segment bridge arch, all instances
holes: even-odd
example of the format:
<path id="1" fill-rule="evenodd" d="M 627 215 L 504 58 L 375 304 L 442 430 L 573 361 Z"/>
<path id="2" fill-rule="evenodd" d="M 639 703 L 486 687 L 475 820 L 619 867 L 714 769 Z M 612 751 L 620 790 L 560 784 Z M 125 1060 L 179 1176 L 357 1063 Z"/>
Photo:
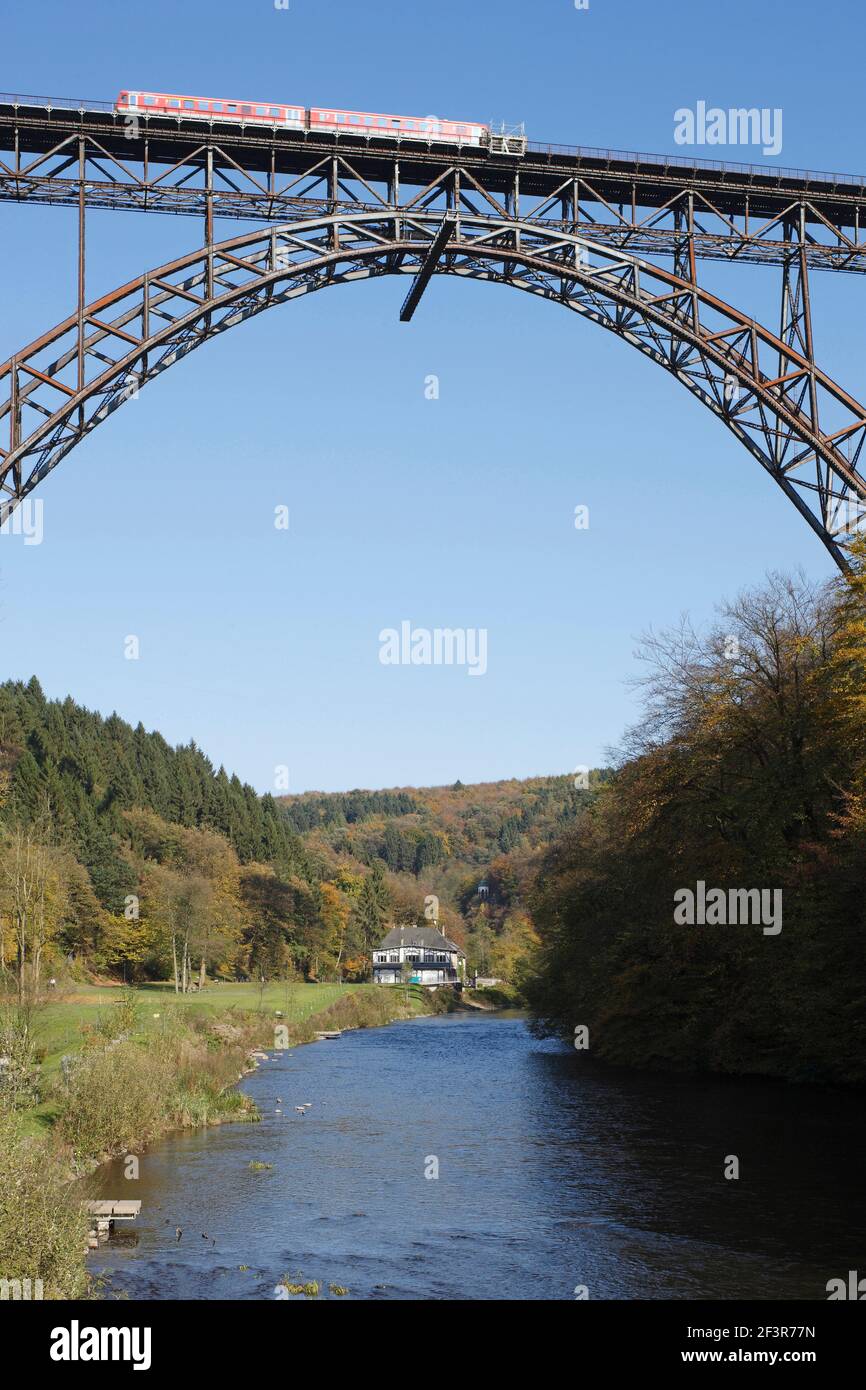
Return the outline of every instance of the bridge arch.
<path id="1" fill-rule="evenodd" d="M 775 480 L 844 570 L 846 546 L 866 519 L 866 478 L 860 464 L 866 430 L 866 410 L 791 342 L 781 338 L 682 275 L 556 226 L 452 212 L 453 234 L 439 253 L 442 210 L 375 210 L 322 215 L 259 230 L 204 247 L 126 283 L 55 326 L 0 366 L 0 471 L 0 524 L 83 438 L 152 379 L 210 339 L 270 307 L 325 287 L 392 274 L 417 274 L 419 269 L 505 284 L 559 303 L 613 332 L 667 370 L 716 414 Z"/>

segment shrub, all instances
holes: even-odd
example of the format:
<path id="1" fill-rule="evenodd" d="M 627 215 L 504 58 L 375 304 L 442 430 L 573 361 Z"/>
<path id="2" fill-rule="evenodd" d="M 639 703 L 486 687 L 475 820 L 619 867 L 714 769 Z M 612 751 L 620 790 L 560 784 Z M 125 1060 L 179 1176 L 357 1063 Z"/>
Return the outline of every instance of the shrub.
<path id="1" fill-rule="evenodd" d="M 61 1169 L 59 1158 L 50 1150 L 46 1140 L 22 1136 L 14 1115 L 0 1115 L 0 1279 L 42 1281 L 42 1296 L 47 1299 L 82 1298 L 87 1286 L 83 1255 L 86 1246 L 87 1222 L 80 1205 L 75 1187 Z"/>
<path id="2" fill-rule="evenodd" d="M 155 1047 L 147 1050 L 133 1043 L 124 1042 L 105 1050 L 90 1052 L 71 1075 L 66 1104 L 58 1125 L 60 1135 L 71 1147 L 76 1164 L 81 1166 L 94 1158 L 140 1146 L 160 1132 L 172 1090 L 173 1080 L 170 1062 L 163 1049 Z"/>
<path id="3" fill-rule="evenodd" d="M 13 1110 L 22 1110 L 39 1103 L 39 1065 L 29 1018 L 11 1005 L 0 1012 L 0 1056 L 4 1059 L 0 1067 L 0 1104 Z"/>

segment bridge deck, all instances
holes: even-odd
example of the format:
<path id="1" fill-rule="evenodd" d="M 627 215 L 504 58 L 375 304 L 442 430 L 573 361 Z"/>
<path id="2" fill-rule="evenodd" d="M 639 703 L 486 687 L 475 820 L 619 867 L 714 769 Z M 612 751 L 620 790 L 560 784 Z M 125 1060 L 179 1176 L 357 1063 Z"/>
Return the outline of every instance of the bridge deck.
<path id="1" fill-rule="evenodd" d="M 303 173 L 337 151 L 351 160 L 359 175 L 369 182 L 387 182 L 399 158 L 401 183 L 424 188 L 455 163 L 482 178 L 485 187 L 507 193 L 519 169 L 521 191 L 532 196 L 547 196 L 566 179 L 578 177 L 591 183 L 609 204 L 660 207 L 669 202 L 673 191 L 686 185 L 703 194 L 720 212 L 757 218 L 777 215 L 788 203 L 808 202 L 806 221 L 817 222 L 826 217 L 835 227 L 852 223 L 866 197 L 866 176 L 792 169 L 773 165 L 739 164 L 688 157 L 602 150 L 530 142 L 525 156 L 494 154 L 478 147 L 434 145 L 389 136 L 295 131 L 229 121 L 146 114 L 139 115 L 141 139 L 130 139 L 126 115 L 115 112 L 111 104 L 0 94 L 0 146 L 24 154 L 45 154 L 70 135 L 85 134 L 99 140 L 107 153 L 128 165 L 139 163 L 145 140 L 149 164 L 172 166 L 179 161 L 200 160 L 209 147 L 226 167 L 235 159 L 244 170 L 266 175 Z M 3 179 L 2 197 L 16 196 Z"/>

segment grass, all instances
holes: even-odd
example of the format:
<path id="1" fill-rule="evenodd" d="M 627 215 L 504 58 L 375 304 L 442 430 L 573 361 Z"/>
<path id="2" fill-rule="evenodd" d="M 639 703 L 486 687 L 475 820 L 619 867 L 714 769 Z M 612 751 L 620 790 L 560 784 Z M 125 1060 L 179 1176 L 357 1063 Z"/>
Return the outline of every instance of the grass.
<path id="1" fill-rule="evenodd" d="M 87 984 L 72 986 L 57 997 L 51 996 L 34 1014 L 33 1029 L 40 1062 L 41 1103 L 25 1111 L 20 1119 L 25 1133 L 45 1133 L 57 1124 L 63 1112 L 65 1092 L 61 1075 L 61 1058 L 75 1057 L 88 1047 L 101 1025 L 116 1012 L 124 999 L 136 1009 L 135 1031 L 128 1041 L 146 1051 L 159 1050 L 161 1042 L 176 1044 L 182 1034 L 207 1032 L 215 1023 L 238 1027 L 246 1044 L 255 1034 L 257 1046 L 273 1046 L 273 1025 L 285 1024 L 292 1043 L 311 1041 L 318 1030 L 377 1026 L 394 1018 L 435 1012 L 435 997 L 418 988 L 387 988 L 373 984 L 305 983 L 271 983 L 264 986 L 239 982 L 211 984 L 203 992 L 177 996 L 170 981 L 132 986 Z M 210 1124 L 214 1118 L 213 1089 L 201 1096 L 193 1083 L 188 1089 L 183 1108 L 183 1124 Z M 225 1095 L 220 1109 L 243 1119 L 243 1097 L 238 1093 Z M 237 1079 L 236 1073 L 225 1078 L 226 1087 Z"/>
<path id="2" fill-rule="evenodd" d="M 140 1009 L 142 1030 L 153 1032 L 166 1029 L 164 1020 L 179 1011 L 182 1016 L 232 1011 L 274 1013 L 281 1009 L 288 1024 L 301 1022 L 329 1005 L 344 994 L 359 990 L 364 991 L 379 987 L 370 985 L 308 984 L 268 984 L 262 992 L 258 985 L 243 983 L 209 985 L 203 994 L 176 995 L 170 982 L 134 986 L 132 992 Z M 122 986 L 82 985 L 56 1001 L 46 1004 L 36 1017 L 37 1043 L 45 1049 L 44 1067 L 48 1072 L 59 1069 L 61 1055 L 82 1046 L 82 1024 L 95 1025 L 100 1013 L 121 997 Z M 159 1021 L 152 1016 L 160 1013 Z"/>
<path id="3" fill-rule="evenodd" d="M 210 984 L 202 994 L 176 995 L 171 982 L 139 985 L 129 991 L 139 1009 L 135 1035 L 143 1041 L 173 1034 L 181 1026 L 218 1015 L 240 1014 L 247 1022 L 250 1015 L 261 1014 L 273 1020 L 277 1010 L 283 1013 L 282 1021 L 293 1031 L 349 994 L 381 990 L 381 986 L 365 985 L 274 983 L 262 987 L 251 983 Z M 35 1042 L 42 1056 L 41 1075 L 44 1089 L 59 1078 L 62 1056 L 75 1054 L 85 1045 L 88 1029 L 95 1029 L 101 1017 L 122 999 L 123 986 L 80 985 L 44 1005 L 34 1018 Z M 26 1126 L 35 1133 L 54 1123 L 58 1113 L 58 1100 L 51 1096 L 27 1113 Z"/>

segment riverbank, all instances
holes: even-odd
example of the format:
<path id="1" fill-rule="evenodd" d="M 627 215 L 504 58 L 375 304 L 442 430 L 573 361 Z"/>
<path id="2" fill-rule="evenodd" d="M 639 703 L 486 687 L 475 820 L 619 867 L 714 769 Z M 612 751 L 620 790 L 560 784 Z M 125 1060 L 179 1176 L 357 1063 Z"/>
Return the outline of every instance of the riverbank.
<path id="1" fill-rule="evenodd" d="M 364 985 L 284 985 L 261 988 L 250 985 L 218 985 L 200 995 L 177 997 L 165 986 L 133 990 L 87 987 L 38 1011 L 32 1023 L 35 1103 L 0 1115 L 0 1273 L 6 1278 L 41 1280 L 46 1298 L 81 1298 L 89 1292 L 84 1263 L 87 1223 L 81 1212 L 78 1179 L 114 1157 L 136 1154 L 169 1132 L 235 1121 L 257 1121 L 255 1104 L 236 1087 L 256 1050 L 289 1048 L 315 1040 L 317 1032 L 369 1028 L 431 1012 L 429 998 L 412 991 Z"/>

